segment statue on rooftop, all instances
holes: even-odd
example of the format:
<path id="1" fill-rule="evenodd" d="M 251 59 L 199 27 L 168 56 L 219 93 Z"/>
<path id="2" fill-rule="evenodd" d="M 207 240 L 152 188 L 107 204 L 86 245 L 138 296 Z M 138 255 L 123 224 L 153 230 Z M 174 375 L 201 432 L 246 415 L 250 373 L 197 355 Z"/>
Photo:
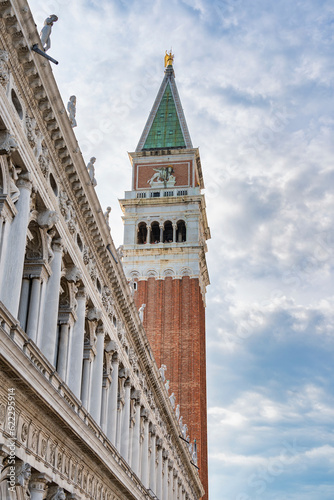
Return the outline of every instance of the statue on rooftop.
<path id="1" fill-rule="evenodd" d="M 175 408 L 175 404 L 176 400 L 175 395 L 173 392 L 169 397 L 169 399 L 171 403 L 173 409 Z"/>
<path id="2" fill-rule="evenodd" d="M 41 41 L 44 52 L 48 51 L 51 45 L 50 37 L 52 29 L 53 23 L 59 20 L 57 16 L 53 14 L 48 17 L 44 22 L 44 26 L 41 31 L 40 36 Z"/>
<path id="3" fill-rule="evenodd" d="M 165 67 L 170 66 L 174 65 L 173 64 L 174 54 L 173 56 L 171 49 L 169 53 L 168 53 L 166 49 L 164 61 L 165 63 Z"/>
<path id="4" fill-rule="evenodd" d="M 167 392 L 167 394 L 168 394 L 170 383 L 170 382 L 168 379 L 165 383 L 165 388 Z"/>
<path id="5" fill-rule="evenodd" d="M 184 424 L 181 426 L 181 430 L 183 438 L 186 439 L 187 437 L 187 432 L 188 428 L 187 424 Z"/>
<path id="6" fill-rule="evenodd" d="M 180 407 L 179 403 L 176 407 L 175 413 L 176 415 L 177 420 L 179 420 L 180 416 Z"/>
<path id="7" fill-rule="evenodd" d="M 94 164 L 96 160 L 96 158 L 95 157 L 91 157 L 89 163 L 87 164 L 87 168 L 91 181 L 92 185 L 95 187 L 97 184 L 97 182 L 95 178 L 95 169 Z"/>
<path id="8" fill-rule="evenodd" d="M 143 322 L 144 314 L 144 310 L 146 306 L 146 304 L 142 304 L 138 311 L 140 320 L 142 321 L 140 322 Z"/>
<path id="9" fill-rule="evenodd" d="M 111 207 L 109 205 L 104 213 L 104 217 L 107 224 L 110 229 L 109 220 L 109 216 L 111 211 Z"/>
<path id="10" fill-rule="evenodd" d="M 159 369 L 160 374 L 163 381 L 164 383 L 165 381 L 165 371 L 167 371 L 167 369 L 166 365 L 162 364 L 160 368 Z"/>
<path id="11" fill-rule="evenodd" d="M 70 122 L 72 128 L 76 127 L 77 125 L 76 118 L 75 120 L 76 112 L 76 96 L 74 95 L 69 98 L 69 101 L 67 105 L 67 109 Z"/>

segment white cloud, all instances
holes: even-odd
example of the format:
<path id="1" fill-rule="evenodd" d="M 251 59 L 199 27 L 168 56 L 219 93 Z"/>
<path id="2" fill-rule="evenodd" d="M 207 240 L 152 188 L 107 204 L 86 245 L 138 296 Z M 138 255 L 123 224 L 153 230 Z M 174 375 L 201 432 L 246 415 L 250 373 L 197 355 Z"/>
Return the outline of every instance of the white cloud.
<path id="1" fill-rule="evenodd" d="M 249 496 L 238 500 L 254 500 L 254 488 L 248 484 L 249 474 L 268 473 L 268 460 L 278 458 L 283 440 L 291 444 L 297 438 L 299 460 L 272 481 L 260 479 L 267 486 L 261 498 L 268 500 L 333 500 L 334 490 L 327 484 L 332 478 L 331 432 L 334 404 L 332 396 L 333 372 L 333 331 L 334 203 L 333 186 L 334 130 L 332 90 L 334 80 L 333 35 L 334 6 L 330 0 L 293 2 L 287 0 L 248 2 L 243 0 L 145 1 L 31 0 L 30 4 L 39 28 L 53 10 L 60 18 L 53 28 L 50 55 L 61 61 L 53 70 L 65 102 L 69 95 L 76 94 L 78 127 L 75 131 L 85 157 L 96 156 L 97 192 L 103 207 L 112 206 L 111 226 L 116 245 L 121 244 L 123 227 L 117 199 L 131 186 L 131 171 L 127 152 L 135 149 L 162 78 L 164 51 L 172 46 L 175 54 L 176 80 L 194 145 L 200 147 L 206 190 L 208 217 L 212 235 L 207 256 L 212 279 L 207 298 L 208 376 L 211 500 L 236 500 L 241 493 Z"/>

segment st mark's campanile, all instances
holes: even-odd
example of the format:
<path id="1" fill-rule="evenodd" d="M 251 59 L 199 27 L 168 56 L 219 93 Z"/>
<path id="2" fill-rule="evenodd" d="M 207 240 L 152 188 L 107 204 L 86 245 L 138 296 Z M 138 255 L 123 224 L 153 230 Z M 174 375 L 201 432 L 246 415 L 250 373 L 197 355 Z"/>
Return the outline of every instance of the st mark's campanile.
<path id="1" fill-rule="evenodd" d="M 129 154 L 132 165 L 132 190 L 125 193 L 125 197 L 120 202 L 123 211 L 124 229 L 123 264 L 126 275 L 134 289 L 134 296 L 137 308 L 141 310 L 144 326 L 158 366 L 162 366 L 169 392 L 180 416 L 184 434 L 192 443 L 196 439 L 197 457 L 200 477 L 208 499 L 207 429 L 205 322 L 205 296 L 209 278 L 205 255 L 207 250 L 206 241 L 211 236 L 207 221 L 204 195 L 201 191 L 204 186 L 199 150 L 193 147 L 175 81 L 172 53 L 166 54 L 164 78 L 135 152 Z"/>

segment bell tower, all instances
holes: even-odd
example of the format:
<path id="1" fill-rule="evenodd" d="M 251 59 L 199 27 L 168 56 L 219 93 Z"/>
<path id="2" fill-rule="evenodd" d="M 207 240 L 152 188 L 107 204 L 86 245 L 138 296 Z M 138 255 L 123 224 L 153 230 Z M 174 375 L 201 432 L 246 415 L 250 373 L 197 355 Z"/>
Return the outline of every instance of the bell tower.
<path id="1" fill-rule="evenodd" d="M 199 150 L 193 147 L 175 81 L 172 53 L 166 53 L 164 77 L 152 109 L 135 152 L 129 154 L 132 167 L 132 188 L 120 202 L 123 213 L 124 227 L 123 264 L 127 278 L 133 287 L 136 305 L 142 312 L 143 323 L 158 366 L 166 365 L 165 377 L 172 403 L 179 406 L 182 434 L 197 446 L 197 464 L 204 489 L 208 493 L 207 464 L 207 417 L 206 384 L 205 317 L 205 295 L 209 279 L 205 255 L 207 250 L 206 241 L 211 237 L 206 215 L 203 178 Z"/>

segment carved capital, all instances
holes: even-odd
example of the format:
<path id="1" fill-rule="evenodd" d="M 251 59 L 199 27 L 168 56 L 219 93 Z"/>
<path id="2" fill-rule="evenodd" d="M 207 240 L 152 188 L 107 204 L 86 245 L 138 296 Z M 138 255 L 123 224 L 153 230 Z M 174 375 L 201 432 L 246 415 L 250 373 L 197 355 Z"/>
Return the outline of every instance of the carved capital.
<path id="1" fill-rule="evenodd" d="M 0 471 L 2 468 L 2 464 L 6 457 L 10 455 L 10 448 L 4 444 L 0 444 Z M 1 413 L 1 417 L 2 415 L 2 409 L 3 407 L 3 418 L 4 420 L 5 412 L 5 408 L 4 406 L 0 409 Z"/>
<path id="2" fill-rule="evenodd" d="M 141 417 L 146 421 L 147 421 L 149 416 L 149 412 L 146 408 L 142 408 L 141 411 Z"/>
<path id="3" fill-rule="evenodd" d="M 101 319 L 102 315 L 102 311 L 99 309 L 95 307 L 91 307 L 87 312 L 87 319 L 90 321 L 98 321 Z"/>
<path id="4" fill-rule="evenodd" d="M 156 433 L 156 426 L 154 424 L 150 423 L 149 428 L 149 432 L 152 434 L 150 435 L 155 435 Z"/>
<path id="5" fill-rule="evenodd" d="M 18 146 L 18 145 L 14 136 L 7 130 L 3 130 L 1 131 L 0 132 L 0 155 L 10 155 L 17 150 Z"/>
<path id="6" fill-rule="evenodd" d="M 128 376 L 128 378 L 126 378 L 124 386 L 127 387 L 129 387 L 130 386 L 131 388 L 131 380 Z"/>
<path id="7" fill-rule="evenodd" d="M 59 215 L 57 212 L 50 210 L 44 210 L 38 214 L 37 221 L 38 225 L 43 229 L 51 229 L 59 220 Z"/>
<path id="8" fill-rule="evenodd" d="M 58 239 L 53 240 L 52 244 L 52 248 L 54 252 L 62 252 L 63 250 L 62 240 L 60 238 L 56 238 Z"/>
<path id="9" fill-rule="evenodd" d="M 86 299 L 87 295 L 85 287 L 79 287 L 77 292 L 76 297 L 77 300 L 82 299 Z"/>
<path id="10" fill-rule="evenodd" d="M 156 443 L 158 449 L 161 449 L 163 444 L 163 443 L 162 439 L 158 437 Z"/>
<path id="11" fill-rule="evenodd" d="M 64 492 L 63 488 L 62 488 L 57 485 L 52 485 L 54 486 L 49 487 L 48 492 L 46 498 L 46 500 L 65 500 L 66 498 L 65 492 Z"/>
<path id="12" fill-rule="evenodd" d="M 19 177 L 16 183 L 17 187 L 20 188 L 26 189 L 30 191 L 31 191 L 32 187 L 32 183 L 30 173 L 26 172 Z"/>
<path id="13" fill-rule="evenodd" d="M 131 399 L 135 400 L 138 403 L 140 403 L 141 391 L 139 390 L 133 390 L 131 394 Z"/>
<path id="14" fill-rule="evenodd" d="M 113 340 L 111 340 L 107 345 L 105 348 L 105 351 L 109 353 L 110 352 L 118 352 L 119 347 L 117 343 Z"/>
<path id="15" fill-rule="evenodd" d="M 72 283 L 76 283 L 78 281 L 82 278 L 82 273 L 80 269 L 76 266 L 75 265 L 71 266 L 66 269 L 65 278 L 68 282 Z"/>
<path id="16" fill-rule="evenodd" d="M 127 379 L 128 378 L 130 374 L 130 370 L 126 368 L 121 368 L 123 369 L 119 370 L 119 378 L 123 378 Z"/>
<path id="17" fill-rule="evenodd" d="M 32 495 L 34 497 L 33 492 L 41 492 L 41 491 L 45 492 L 47 488 L 46 484 L 52 482 L 52 477 L 44 473 L 42 473 L 36 472 L 31 475 L 30 483 L 29 484 L 29 488 Z"/>
<path id="18" fill-rule="evenodd" d="M 103 335 L 104 337 L 105 332 L 104 327 L 105 326 L 101 325 L 97 327 L 96 331 L 96 335 Z"/>

